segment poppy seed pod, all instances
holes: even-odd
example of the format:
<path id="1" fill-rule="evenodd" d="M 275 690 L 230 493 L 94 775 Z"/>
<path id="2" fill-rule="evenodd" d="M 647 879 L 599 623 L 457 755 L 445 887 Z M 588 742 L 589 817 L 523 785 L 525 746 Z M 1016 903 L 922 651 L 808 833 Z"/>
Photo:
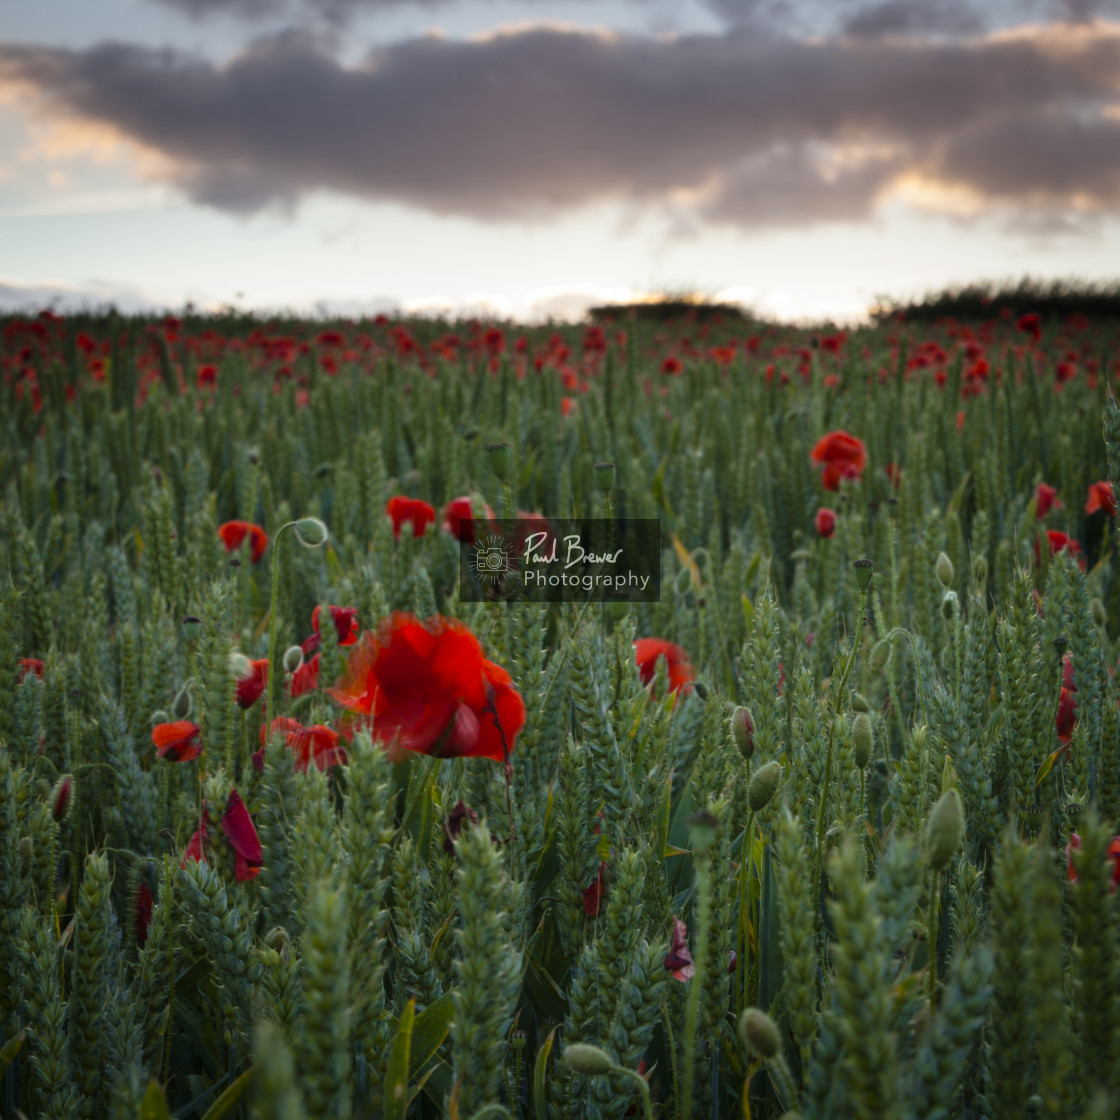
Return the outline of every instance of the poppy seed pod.
<path id="1" fill-rule="evenodd" d="M 310 548 L 316 548 L 326 543 L 329 539 L 329 532 L 327 526 L 319 518 L 307 517 L 294 522 L 294 527 L 297 537 L 304 546 Z"/>
<path id="2" fill-rule="evenodd" d="M 202 628 L 201 620 L 197 617 L 193 616 L 189 616 L 181 619 L 184 637 L 189 641 L 194 641 L 200 636 Z"/>
<path id="3" fill-rule="evenodd" d="M 750 712 L 746 707 L 738 707 L 731 713 L 731 731 L 737 747 L 746 761 L 752 757 L 755 748 L 753 738 L 754 725 Z"/>
<path id="4" fill-rule="evenodd" d="M 562 1055 L 566 1063 L 575 1071 L 586 1076 L 599 1076 L 610 1072 L 613 1067 L 613 1063 L 607 1054 L 599 1048 L 588 1044 L 575 1043 L 565 1048 Z"/>
<path id="5" fill-rule="evenodd" d="M 595 463 L 594 469 L 595 485 L 602 494 L 610 494 L 615 486 L 616 470 L 616 465 L 612 462 Z"/>
<path id="6" fill-rule="evenodd" d="M 964 837 L 964 820 L 962 804 L 956 789 L 949 788 L 939 799 L 931 811 L 926 828 L 926 848 L 928 864 L 935 871 L 940 871 L 946 866 L 959 849 Z"/>
<path id="7" fill-rule="evenodd" d="M 853 711 L 859 713 L 866 713 L 871 711 L 867 700 L 862 693 L 857 692 L 853 692 L 850 701 L 850 706 Z"/>
<path id="8" fill-rule="evenodd" d="M 297 671 L 303 663 L 304 656 L 302 648 L 297 645 L 293 645 L 286 650 L 283 656 L 283 667 L 286 672 L 293 673 Z"/>
<path id="9" fill-rule="evenodd" d="M 487 459 L 491 470 L 500 481 L 504 482 L 508 480 L 512 471 L 512 447 L 507 441 L 498 441 L 486 445 Z"/>
<path id="10" fill-rule="evenodd" d="M 781 764 L 775 760 L 770 762 L 763 766 L 752 775 L 748 788 L 748 803 L 751 811 L 756 813 L 760 811 L 769 803 L 773 796 L 781 776 Z"/>
<path id="11" fill-rule="evenodd" d="M 873 729 L 869 714 L 863 710 L 856 714 L 852 727 L 852 736 L 855 762 L 858 769 L 863 770 L 869 764 L 873 749 Z"/>
<path id="12" fill-rule="evenodd" d="M 953 582 L 954 576 L 954 567 L 951 560 L 945 551 L 941 551 L 938 556 L 935 565 L 935 572 L 943 588 L 949 588 Z"/>
<path id="13" fill-rule="evenodd" d="M 874 573 L 874 562 L 868 558 L 862 558 L 853 562 L 852 566 L 854 570 L 857 583 L 861 590 L 867 590 L 871 583 L 872 577 Z"/>
<path id="14" fill-rule="evenodd" d="M 774 1021 L 764 1012 L 757 1008 L 748 1008 L 741 1015 L 738 1026 L 739 1039 L 747 1050 L 756 1054 L 765 1060 L 771 1060 L 781 1055 L 783 1047 L 780 1033 Z"/>

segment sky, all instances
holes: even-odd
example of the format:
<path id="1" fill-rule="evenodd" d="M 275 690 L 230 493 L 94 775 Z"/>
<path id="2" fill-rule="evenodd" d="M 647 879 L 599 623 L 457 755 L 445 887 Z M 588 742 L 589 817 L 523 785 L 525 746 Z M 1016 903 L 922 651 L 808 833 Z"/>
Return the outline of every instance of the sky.
<path id="1" fill-rule="evenodd" d="M 231 307 L 355 316 L 381 311 L 486 314 L 530 321 L 578 315 L 589 305 L 661 292 L 697 292 L 783 319 L 857 321 L 878 295 L 904 298 L 979 279 L 1120 277 L 1120 0 L 385 0 L 0 0 L 0 309 L 116 305 L 123 310 Z"/>

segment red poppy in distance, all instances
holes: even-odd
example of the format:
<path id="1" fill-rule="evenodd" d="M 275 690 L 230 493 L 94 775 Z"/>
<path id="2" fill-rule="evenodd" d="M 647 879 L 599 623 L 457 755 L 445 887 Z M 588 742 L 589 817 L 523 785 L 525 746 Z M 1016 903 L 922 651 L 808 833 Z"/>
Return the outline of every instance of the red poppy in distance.
<path id="1" fill-rule="evenodd" d="M 359 628 L 357 608 L 353 607 L 347 607 L 329 606 L 329 611 L 333 620 L 338 637 L 339 645 L 345 647 L 355 644 L 358 638 Z M 321 606 L 316 606 L 313 611 L 312 624 L 315 635 L 321 637 L 320 624 Z"/>
<path id="2" fill-rule="evenodd" d="M 247 535 L 250 539 L 250 560 L 255 564 L 259 562 L 268 545 L 268 536 L 260 526 L 241 520 L 226 521 L 217 529 L 227 552 L 234 552 L 241 546 Z"/>
<path id="3" fill-rule="evenodd" d="M 152 728 L 152 740 L 157 749 L 157 753 L 160 758 L 171 762 L 190 761 L 198 757 L 202 750 L 202 746 L 198 739 L 200 732 L 200 726 L 192 721 L 182 720 L 157 724 Z"/>
<path id="4" fill-rule="evenodd" d="M 1053 508 L 1060 509 L 1062 505 L 1061 501 L 1057 499 L 1057 489 L 1044 483 L 1039 483 L 1036 488 L 1035 501 L 1035 512 L 1036 518 L 1041 519 Z"/>
<path id="5" fill-rule="evenodd" d="M 818 537 L 825 539 L 830 538 L 834 535 L 836 524 L 836 515 L 834 511 L 830 509 L 822 507 L 817 512 L 815 518 L 815 527 Z"/>
<path id="6" fill-rule="evenodd" d="M 642 684 L 648 686 L 655 678 L 657 661 L 661 658 L 665 659 L 671 692 L 691 692 L 690 682 L 696 678 L 688 653 L 680 646 L 661 638 L 643 638 L 634 640 L 635 656 Z"/>
<path id="7" fill-rule="evenodd" d="M 812 449 L 810 457 L 813 462 L 824 466 L 821 478 L 824 489 L 832 491 L 838 490 L 842 479 L 859 479 L 866 466 L 866 447 L 862 441 L 843 430 L 837 430 L 824 435 Z"/>
<path id="8" fill-rule="evenodd" d="M 1088 515 L 1103 510 L 1108 516 L 1117 516 L 1117 511 L 1112 484 L 1108 481 L 1100 481 L 1090 484 L 1088 490 L 1088 496 L 1085 510 Z"/>
<path id="9" fill-rule="evenodd" d="M 453 536 L 462 543 L 473 544 L 475 540 L 474 524 L 476 520 L 470 496 L 461 496 L 448 503 L 443 510 L 441 522 L 441 529 Z M 487 505 L 485 509 L 485 520 L 492 520 L 496 517 L 494 511 Z"/>
<path id="10" fill-rule="evenodd" d="M 394 538 L 399 540 L 403 526 L 409 523 L 413 537 L 423 537 L 428 525 L 435 522 L 435 508 L 425 501 L 400 495 L 390 498 L 386 505 L 386 513 L 392 520 Z"/>
<path id="11" fill-rule="evenodd" d="M 240 708 L 247 710 L 257 702 L 263 693 L 267 683 L 269 667 L 268 658 L 253 660 L 248 659 L 248 668 L 246 674 L 237 678 L 236 687 L 236 701 Z"/>

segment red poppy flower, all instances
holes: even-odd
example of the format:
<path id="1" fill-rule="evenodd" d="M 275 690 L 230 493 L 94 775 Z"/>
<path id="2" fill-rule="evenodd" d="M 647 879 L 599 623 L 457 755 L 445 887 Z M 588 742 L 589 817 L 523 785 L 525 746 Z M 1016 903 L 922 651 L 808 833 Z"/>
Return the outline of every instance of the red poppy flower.
<path id="1" fill-rule="evenodd" d="M 1020 316 L 1017 325 L 1020 331 L 1031 336 L 1033 342 L 1037 343 L 1041 335 L 1041 324 L 1040 315 L 1036 312 L 1030 312 Z"/>
<path id="2" fill-rule="evenodd" d="M 19 662 L 19 674 L 18 681 L 21 685 L 29 671 L 41 680 L 44 672 L 44 661 L 34 658 L 22 658 Z"/>
<path id="3" fill-rule="evenodd" d="M 198 370 L 196 377 L 198 389 L 202 389 L 211 387 L 215 385 L 217 377 L 217 370 L 214 365 L 209 364 L 201 366 Z"/>
<path id="4" fill-rule="evenodd" d="M 357 607 L 340 607 L 332 605 L 328 607 L 336 629 L 339 645 L 344 647 L 353 645 L 357 640 L 359 629 Z M 316 606 L 313 611 L 312 620 L 313 629 L 316 635 L 321 637 L 320 624 L 321 606 Z"/>
<path id="5" fill-rule="evenodd" d="M 463 496 L 454 499 L 445 506 L 442 514 L 441 525 L 442 531 L 449 533 L 462 543 L 473 544 L 475 540 L 474 523 L 476 519 L 474 515 L 470 496 Z M 485 520 L 494 520 L 495 512 L 487 505 L 485 509 Z"/>
<path id="6" fill-rule="evenodd" d="M 200 726 L 192 721 L 182 720 L 172 722 L 156 724 L 152 731 L 152 740 L 157 749 L 158 756 L 171 762 L 190 761 L 198 757 L 202 750 L 202 745 L 198 740 L 200 733 Z"/>
<path id="7" fill-rule="evenodd" d="M 1066 533 L 1056 530 L 1048 530 L 1046 535 L 1052 557 L 1057 555 L 1064 550 L 1069 552 L 1073 557 L 1080 557 L 1081 549 L 1078 541 L 1070 537 Z M 1036 563 L 1041 563 L 1038 539 L 1035 543 L 1035 557 Z"/>
<path id="8" fill-rule="evenodd" d="M 596 877 L 583 893 L 583 904 L 585 912 L 589 917 L 595 917 L 599 914 L 601 902 L 604 891 L 604 871 L 607 866 L 606 862 L 601 862 Z"/>
<path id="9" fill-rule="evenodd" d="M 154 901 L 152 891 L 146 882 L 140 881 L 133 903 L 133 914 L 136 945 L 142 949 L 146 942 L 151 921 Z"/>
<path id="10" fill-rule="evenodd" d="M 1059 740 L 1067 745 L 1070 741 L 1077 721 L 1076 710 L 1076 701 L 1077 687 L 1075 682 L 1073 660 L 1071 654 L 1066 654 L 1063 660 L 1063 672 L 1058 709 L 1055 722 Z"/>
<path id="11" fill-rule="evenodd" d="M 374 633 L 367 631 L 351 653 L 344 677 L 329 694 L 350 712 L 343 731 L 350 734 L 354 726 L 370 726 L 376 739 L 402 749 L 439 757 L 484 757 L 506 762 L 525 720 L 525 706 L 504 669 L 485 659 L 477 639 L 461 622 L 436 615 L 424 624 L 408 613 L 396 612 Z"/>
<path id="12" fill-rule="evenodd" d="M 830 509 L 822 507 L 817 512 L 815 516 L 815 527 L 818 537 L 826 539 L 830 538 L 834 535 L 836 524 L 836 515 L 834 511 Z"/>
<path id="13" fill-rule="evenodd" d="M 677 376 L 683 371 L 683 365 L 679 358 L 672 356 L 668 356 L 662 361 L 661 372 L 666 375 Z"/>
<path id="14" fill-rule="evenodd" d="M 1110 481 L 1100 481 L 1090 484 L 1088 490 L 1088 497 L 1085 509 L 1088 515 L 1102 510 L 1110 516 L 1117 516 L 1117 510 L 1112 485 Z"/>
<path id="15" fill-rule="evenodd" d="M 1120 836 L 1114 836 L 1111 840 L 1105 857 L 1112 863 L 1112 870 L 1110 888 L 1114 893 L 1120 883 Z M 1072 851 L 1081 851 L 1082 843 L 1079 834 L 1073 832 L 1066 847 L 1068 880 L 1075 883 L 1078 878 L 1073 864 Z"/>
<path id="16" fill-rule="evenodd" d="M 635 657 L 643 685 L 648 685 L 655 679 L 657 659 L 664 657 L 666 663 L 671 691 L 691 692 L 690 682 L 695 679 L 695 674 L 687 652 L 680 646 L 661 638 L 643 638 L 634 640 Z"/>
<path id="17" fill-rule="evenodd" d="M 244 710 L 248 710 L 259 700 L 267 684 L 269 665 L 268 658 L 254 660 L 249 660 L 249 670 L 246 675 L 238 678 L 236 684 L 236 702 Z"/>
<path id="18" fill-rule="evenodd" d="M 226 521 L 217 529 L 227 552 L 233 552 L 240 548 L 246 537 L 250 537 L 250 557 L 253 564 L 258 563 L 268 545 L 268 536 L 260 526 L 241 520 Z"/>
<path id="19" fill-rule="evenodd" d="M 406 523 L 410 524 L 413 537 L 423 537 L 427 526 L 435 522 L 435 510 L 430 504 L 422 500 L 399 495 L 390 498 L 386 505 L 385 513 L 392 519 L 394 538 L 399 540 L 402 528 Z"/>
<path id="20" fill-rule="evenodd" d="M 321 659 L 321 654 L 315 652 L 314 656 L 304 661 L 296 671 L 292 673 L 289 688 L 289 694 L 293 699 L 308 692 L 315 691 L 318 687 L 318 682 Z"/>
<path id="21" fill-rule="evenodd" d="M 666 971 L 671 971 L 675 979 L 684 982 L 693 977 L 695 969 L 687 943 L 688 933 L 687 925 L 681 919 L 673 918 L 671 948 L 664 960 L 664 967 Z"/>
<path id="22" fill-rule="evenodd" d="M 862 441 L 842 429 L 825 434 L 812 449 L 810 457 L 813 462 L 824 465 L 821 480 L 825 489 L 834 491 L 838 489 L 843 478 L 859 479 L 866 465 L 866 447 Z"/>
<path id="23" fill-rule="evenodd" d="M 1044 483 L 1039 483 L 1036 489 L 1035 501 L 1036 507 L 1036 518 L 1041 519 L 1053 508 L 1060 509 L 1062 505 L 1061 501 L 1057 499 L 1057 489 Z"/>
<path id="24" fill-rule="evenodd" d="M 251 880 L 258 875 L 263 862 L 263 849 L 250 815 L 237 790 L 232 788 L 221 821 L 222 830 L 236 857 L 236 878 L 240 881 Z"/>

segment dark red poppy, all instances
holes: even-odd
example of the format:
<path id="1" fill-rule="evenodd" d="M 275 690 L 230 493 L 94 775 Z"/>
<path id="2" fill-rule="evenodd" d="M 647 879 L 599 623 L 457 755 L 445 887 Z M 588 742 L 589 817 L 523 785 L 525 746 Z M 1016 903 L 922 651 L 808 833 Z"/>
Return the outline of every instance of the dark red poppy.
<path id="1" fill-rule="evenodd" d="M 198 370 L 196 378 L 197 382 L 197 388 L 201 389 L 213 387 L 217 379 L 217 370 L 215 366 L 211 364 L 201 366 Z"/>
<path id="2" fill-rule="evenodd" d="M 833 491 L 838 490 L 842 479 L 859 479 L 866 465 L 866 447 L 862 441 L 843 430 L 837 430 L 824 435 L 812 449 L 810 457 L 813 462 L 824 466 L 821 478 L 823 488 Z"/>
<path id="3" fill-rule="evenodd" d="M 1072 656 L 1067 653 L 1063 660 L 1063 672 L 1058 709 L 1055 721 L 1057 733 L 1061 742 L 1068 744 L 1071 740 L 1077 720 L 1076 710 L 1077 706 L 1077 688 L 1074 676 L 1074 668 Z"/>
<path id="4" fill-rule="evenodd" d="M 641 638 L 634 641 L 635 657 L 643 685 L 648 685 L 655 679 L 657 659 L 664 658 L 668 672 L 670 691 L 691 692 L 691 683 L 696 677 L 687 652 L 680 646 L 661 638 Z"/>
<path id="5" fill-rule="evenodd" d="M 314 656 L 304 661 L 292 675 L 289 685 L 289 694 L 293 699 L 308 692 L 315 691 L 318 687 L 318 682 L 321 659 L 321 654 L 315 652 Z"/>
<path id="6" fill-rule="evenodd" d="M 693 977 L 695 969 L 688 945 L 688 929 L 684 921 L 674 917 L 673 921 L 671 947 L 664 961 L 664 970 L 672 972 L 675 979 L 684 982 Z"/>
<path id="7" fill-rule="evenodd" d="M 385 511 L 392 520 L 394 538 L 399 540 L 402 528 L 406 523 L 411 525 L 412 537 L 423 537 L 428 525 L 435 522 L 435 508 L 425 501 L 398 495 L 389 499 Z"/>
<path id="8" fill-rule="evenodd" d="M 675 356 L 668 356 L 662 361 L 661 372 L 666 375 L 673 376 L 680 375 L 683 370 L 683 365 L 679 358 Z"/>
<path id="9" fill-rule="evenodd" d="M 1039 483 L 1036 488 L 1035 501 L 1036 508 L 1035 512 L 1036 518 L 1041 519 L 1053 508 L 1060 509 L 1062 505 L 1061 501 L 1057 499 L 1057 489 L 1044 483 Z"/>
<path id="10" fill-rule="evenodd" d="M 338 644 L 344 647 L 353 645 L 357 641 L 359 630 L 357 607 L 340 607 L 332 605 L 328 607 L 338 636 Z M 316 635 L 321 637 L 320 624 L 321 606 L 316 606 L 313 611 L 312 620 L 313 629 Z"/>
<path id="11" fill-rule="evenodd" d="M 1112 484 L 1108 481 L 1100 481 L 1090 484 L 1088 490 L 1088 496 L 1085 511 L 1090 515 L 1098 511 L 1103 511 L 1110 516 L 1117 516 L 1117 511 Z"/>
<path id="12" fill-rule="evenodd" d="M 1040 315 L 1034 311 L 1020 316 L 1017 325 L 1019 330 L 1024 333 L 1029 335 L 1034 343 L 1038 342 L 1041 336 L 1041 322 Z"/>
<path id="13" fill-rule="evenodd" d="M 440 757 L 484 757 L 506 762 L 525 720 L 525 707 L 505 670 L 485 658 L 478 640 L 461 622 L 436 615 L 424 624 L 408 613 L 396 612 L 374 632 L 367 631 L 351 653 L 346 673 L 330 695 L 350 712 L 343 731 L 350 734 L 355 726 L 371 726 L 374 737 L 392 747 Z"/>
<path id="14" fill-rule="evenodd" d="M 34 658 L 22 658 L 19 662 L 19 675 L 18 680 L 21 685 L 29 671 L 41 680 L 44 672 L 44 661 Z"/>
<path id="15" fill-rule="evenodd" d="M 237 790 L 232 788 L 221 821 L 222 830 L 236 857 L 236 878 L 240 881 L 251 880 L 257 876 L 263 863 L 263 849 L 250 815 Z"/>
<path id="16" fill-rule="evenodd" d="M 248 661 L 249 668 L 247 674 L 236 679 L 236 701 L 243 710 L 248 710 L 259 700 L 267 684 L 269 665 L 268 658 Z"/>
<path id="17" fill-rule="evenodd" d="M 241 520 L 227 521 L 218 527 L 218 531 L 227 552 L 233 552 L 240 548 L 246 537 L 250 537 L 250 559 L 255 564 L 259 562 L 268 545 L 268 536 L 260 526 Z"/>
<path id="18" fill-rule="evenodd" d="M 475 523 L 477 519 L 474 514 L 470 496 L 463 496 L 454 499 L 446 505 L 442 513 L 441 524 L 442 531 L 449 533 L 462 543 L 471 544 L 475 543 Z M 487 505 L 485 509 L 485 520 L 493 520 L 495 516 L 494 511 Z"/>
<path id="19" fill-rule="evenodd" d="M 815 516 L 815 527 L 818 537 L 826 539 L 830 538 L 834 535 L 836 524 L 836 515 L 834 511 L 827 508 L 823 507 L 819 508 Z"/>
<path id="20" fill-rule="evenodd" d="M 1046 534 L 1051 556 L 1055 556 L 1064 551 L 1068 551 L 1071 556 L 1080 557 L 1081 549 L 1077 540 L 1058 530 L 1048 530 Z M 1036 538 L 1034 547 L 1036 564 L 1041 562 L 1039 544 Z M 1079 563 L 1083 566 L 1085 561 L 1080 558 Z"/>
<path id="21" fill-rule="evenodd" d="M 1120 882 L 1120 835 L 1112 837 L 1105 857 L 1112 863 L 1112 869 L 1110 887 L 1111 891 L 1115 892 Z M 1082 843 L 1079 834 L 1073 832 L 1066 847 L 1067 863 L 1067 874 L 1070 882 L 1078 882 L 1072 855 L 1073 851 L 1081 851 Z"/>
<path id="22" fill-rule="evenodd" d="M 146 943 L 152 916 L 154 901 L 152 892 L 147 883 L 141 880 L 133 901 L 133 914 L 135 937 L 137 946 L 142 948 Z"/>
<path id="23" fill-rule="evenodd" d="M 173 762 L 190 761 L 198 757 L 202 750 L 202 745 L 198 740 L 200 733 L 200 725 L 188 720 L 156 724 L 152 730 L 152 740 L 157 749 L 157 753 L 160 758 Z"/>
<path id="24" fill-rule="evenodd" d="M 586 914 L 590 917 L 598 916 L 604 891 L 604 872 L 607 866 L 606 862 L 601 862 L 595 880 L 583 891 L 583 906 Z"/>
<path id="25" fill-rule="evenodd" d="M 451 811 L 444 826 L 444 834 L 443 849 L 449 855 L 455 855 L 455 844 L 468 824 L 472 826 L 478 824 L 479 818 L 477 813 L 466 805 L 464 801 L 459 800 Z"/>

